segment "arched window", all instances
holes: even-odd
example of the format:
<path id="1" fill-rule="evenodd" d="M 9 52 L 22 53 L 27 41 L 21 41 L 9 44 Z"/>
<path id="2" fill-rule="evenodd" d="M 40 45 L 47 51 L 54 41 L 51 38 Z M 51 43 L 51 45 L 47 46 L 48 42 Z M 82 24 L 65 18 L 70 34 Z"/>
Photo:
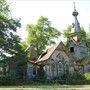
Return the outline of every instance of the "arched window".
<path id="1" fill-rule="evenodd" d="M 55 71 L 55 64 L 53 64 L 51 65 L 52 71 Z"/>
<path id="2" fill-rule="evenodd" d="M 65 66 L 65 72 L 68 73 L 69 73 L 69 67 L 67 63 Z"/>
<path id="3" fill-rule="evenodd" d="M 59 74 L 63 72 L 63 65 L 60 61 L 58 64 L 58 72 Z"/>
<path id="4" fill-rule="evenodd" d="M 56 64 L 54 62 L 51 66 L 51 71 L 52 75 L 50 76 L 55 77 L 56 77 Z"/>
<path id="5" fill-rule="evenodd" d="M 36 67 L 33 67 L 33 75 L 36 75 Z"/>

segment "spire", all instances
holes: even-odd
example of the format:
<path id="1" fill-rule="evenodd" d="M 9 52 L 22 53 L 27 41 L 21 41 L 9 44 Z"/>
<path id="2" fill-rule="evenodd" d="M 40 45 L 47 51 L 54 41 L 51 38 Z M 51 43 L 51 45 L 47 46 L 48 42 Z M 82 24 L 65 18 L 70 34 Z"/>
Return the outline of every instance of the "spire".
<path id="1" fill-rule="evenodd" d="M 74 11 L 76 11 L 75 2 L 73 2 L 74 6 Z"/>
<path id="2" fill-rule="evenodd" d="M 73 24 L 74 32 L 80 32 L 80 27 L 77 17 L 79 13 L 76 11 L 75 2 L 74 3 L 74 10 L 72 14 L 74 16 L 75 22 Z"/>

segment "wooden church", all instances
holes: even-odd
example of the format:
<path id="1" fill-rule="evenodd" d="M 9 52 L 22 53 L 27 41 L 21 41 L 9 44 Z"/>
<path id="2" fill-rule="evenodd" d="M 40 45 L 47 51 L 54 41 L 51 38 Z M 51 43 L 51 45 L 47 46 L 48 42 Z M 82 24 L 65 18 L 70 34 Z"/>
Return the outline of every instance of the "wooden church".
<path id="1" fill-rule="evenodd" d="M 60 42 L 54 45 L 50 48 L 48 48 L 45 52 L 41 54 L 37 60 L 32 62 L 30 61 L 27 65 L 27 77 L 30 78 L 34 78 L 38 76 L 45 76 L 47 80 L 48 79 L 50 80 L 56 78 L 62 79 L 60 78 L 62 78 L 64 74 L 68 74 L 73 75 L 77 70 L 80 74 L 81 73 L 89 72 L 90 70 L 89 59 L 90 59 L 86 44 L 81 37 L 82 34 L 80 30 L 80 23 L 79 23 L 77 18 L 78 14 L 78 12 L 77 12 L 74 4 L 74 10 L 72 14 L 74 17 L 75 22 L 73 24 L 73 32 L 67 36 L 67 45 L 64 45 L 63 42 Z"/>

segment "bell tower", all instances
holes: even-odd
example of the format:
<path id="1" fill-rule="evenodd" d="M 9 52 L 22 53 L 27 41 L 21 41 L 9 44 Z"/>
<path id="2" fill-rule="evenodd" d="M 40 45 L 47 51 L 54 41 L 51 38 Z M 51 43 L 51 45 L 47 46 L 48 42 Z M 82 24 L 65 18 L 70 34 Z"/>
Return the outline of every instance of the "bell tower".
<path id="1" fill-rule="evenodd" d="M 78 21 L 77 17 L 79 13 L 78 13 L 76 9 L 75 2 L 74 3 L 74 10 L 72 14 L 74 17 L 74 23 L 72 24 L 73 28 L 72 26 L 73 30 L 73 32 L 68 35 L 67 40 L 67 45 L 70 52 L 72 54 L 79 60 L 85 58 L 88 54 L 87 53 L 87 49 L 85 41 L 83 41 L 81 35 L 82 37 L 82 33 L 80 29 L 80 23 Z"/>
<path id="2" fill-rule="evenodd" d="M 72 14 L 74 17 L 74 23 L 72 23 L 72 29 L 73 27 L 72 31 L 73 32 L 69 34 L 68 38 L 71 38 L 77 42 L 80 41 L 81 37 L 80 37 L 82 33 L 80 31 L 80 24 L 77 18 L 78 14 L 79 14 L 76 9 L 75 2 L 74 3 L 74 10 Z"/>

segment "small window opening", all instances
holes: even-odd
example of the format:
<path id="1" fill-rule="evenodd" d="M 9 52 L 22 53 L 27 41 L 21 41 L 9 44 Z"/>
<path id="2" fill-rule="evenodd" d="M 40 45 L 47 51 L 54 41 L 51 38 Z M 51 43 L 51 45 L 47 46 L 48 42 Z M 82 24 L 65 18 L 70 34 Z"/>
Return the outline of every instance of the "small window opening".
<path id="1" fill-rule="evenodd" d="M 70 52 L 73 53 L 74 51 L 74 47 L 70 47 Z"/>
<path id="2" fill-rule="evenodd" d="M 33 75 L 36 75 L 36 68 L 33 68 Z"/>

